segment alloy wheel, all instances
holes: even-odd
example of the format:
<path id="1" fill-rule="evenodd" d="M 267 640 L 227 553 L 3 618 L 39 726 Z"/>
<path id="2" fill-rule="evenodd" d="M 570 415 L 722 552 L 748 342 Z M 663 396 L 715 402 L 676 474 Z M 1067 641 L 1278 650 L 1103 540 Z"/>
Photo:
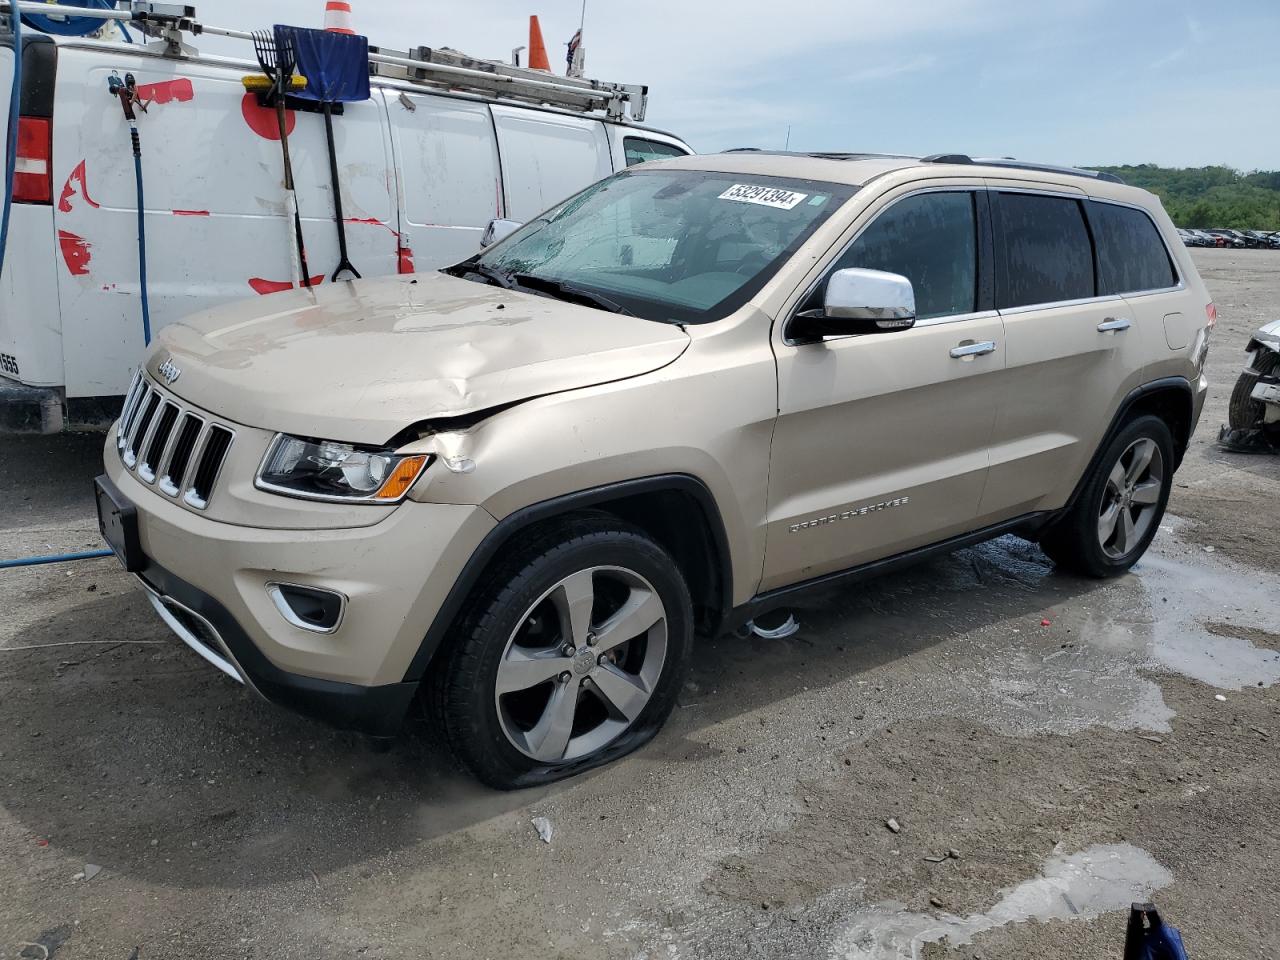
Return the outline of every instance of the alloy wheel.
<path id="1" fill-rule="evenodd" d="M 1112 560 L 1121 560 L 1137 548 L 1157 520 L 1164 477 L 1164 461 L 1159 445 L 1151 438 L 1141 437 L 1129 445 L 1115 463 L 1106 481 L 1098 517 L 1098 537 L 1103 553 Z"/>
<path id="2" fill-rule="evenodd" d="M 617 566 L 599 566 L 578 571 L 557 582 L 527 609 L 507 643 L 496 672 L 495 699 L 500 726 L 510 743 L 527 756 L 544 763 L 565 762 L 590 755 L 612 742 L 632 726 L 653 695 L 661 675 L 667 652 L 667 613 L 657 590 L 637 572 Z"/>

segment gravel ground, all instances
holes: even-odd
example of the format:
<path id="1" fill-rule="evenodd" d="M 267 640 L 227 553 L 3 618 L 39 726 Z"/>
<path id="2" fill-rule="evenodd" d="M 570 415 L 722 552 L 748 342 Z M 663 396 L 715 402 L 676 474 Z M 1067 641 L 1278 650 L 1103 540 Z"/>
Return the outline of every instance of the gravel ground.
<path id="1" fill-rule="evenodd" d="M 670 726 L 640 754 L 564 785 L 511 795 L 487 791 L 456 772 L 420 724 L 386 753 L 256 701 L 172 639 L 112 560 L 0 572 L 0 958 L 576 958 L 1086 958 L 1120 955 L 1127 903 L 1152 897 L 1182 929 L 1193 958 L 1280 958 L 1279 777 L 1280 459 L 1229 455 L 1213 445 L 1249 332 L 1280 309 L 1280 256 L 1266 251 L 1196 251 L 1195 256 L 1220 308 L 1208 406 L 1153 550 L 1131 575 L 1105 584 L 1057 575 L 1036 548 L 1008 537 L 879 581 L 810 597 L 796 611 L 804 629 L 786 641 L 722 639 L 702 644 Z M 88 482 L 97 469 L 101 437 L 0 440 L 0 556 L 97 547 Z M 545 815 L 555 830 L 544 844 L 529 821 Z"/>

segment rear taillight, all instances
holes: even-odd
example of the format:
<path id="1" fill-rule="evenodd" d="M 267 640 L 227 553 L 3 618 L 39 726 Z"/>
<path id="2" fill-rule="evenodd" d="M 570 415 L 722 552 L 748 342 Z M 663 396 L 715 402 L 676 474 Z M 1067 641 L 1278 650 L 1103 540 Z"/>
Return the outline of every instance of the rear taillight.
<path id="1" fill-rule="evenodd" d="M 37 204 L 50 204 L 52 199 L 52 172 L 51 121 L 43 118 L 19 117 L 13 196 L 13 202 Z"/>
<path id="2" fill-rule="evenodd" d="M 1216 326 L 1217 320 L 1217 313 L 1215 303 L 1209 302 L 1205 308 L 1207 320 L 1206 328 L 1212 329 Z"/>

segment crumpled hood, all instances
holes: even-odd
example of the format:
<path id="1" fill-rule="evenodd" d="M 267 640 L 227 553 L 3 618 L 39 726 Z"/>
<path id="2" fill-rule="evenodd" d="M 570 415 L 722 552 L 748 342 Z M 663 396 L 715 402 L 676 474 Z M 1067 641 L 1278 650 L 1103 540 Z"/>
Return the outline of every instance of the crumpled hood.
<path id="1" fill-rule="evenodd" d="M 159 383 L 169 382 L 158 368 L 169 359 L 180 372 L 168 385 L 175 394 L 234 422 L 293 434 L 358 443 L 382 443 L 413 422 L 462 415 L 544 395 L 641 375 L 672 363 L 690 342 L 681 328 L 433 273 L 329 284 L 232 304 L 196 314 L 164 329 L 146 364 Z"/>

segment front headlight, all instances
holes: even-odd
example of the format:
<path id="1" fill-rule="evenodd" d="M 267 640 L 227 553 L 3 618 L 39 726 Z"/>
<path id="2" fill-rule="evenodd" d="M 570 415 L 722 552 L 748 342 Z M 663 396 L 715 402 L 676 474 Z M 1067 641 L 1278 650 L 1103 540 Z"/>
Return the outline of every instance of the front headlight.
<path id="1" fill-rule="evenodd" d="M 280 434 L 274 439 L 258 471 L 255 486 L 263 490 L 308 499 L 392 503 L 402 500 L 432 458 L 424 454 L 397 454 L 394 449 L 359 446 L 336 442 L 301 438 Z"/>

